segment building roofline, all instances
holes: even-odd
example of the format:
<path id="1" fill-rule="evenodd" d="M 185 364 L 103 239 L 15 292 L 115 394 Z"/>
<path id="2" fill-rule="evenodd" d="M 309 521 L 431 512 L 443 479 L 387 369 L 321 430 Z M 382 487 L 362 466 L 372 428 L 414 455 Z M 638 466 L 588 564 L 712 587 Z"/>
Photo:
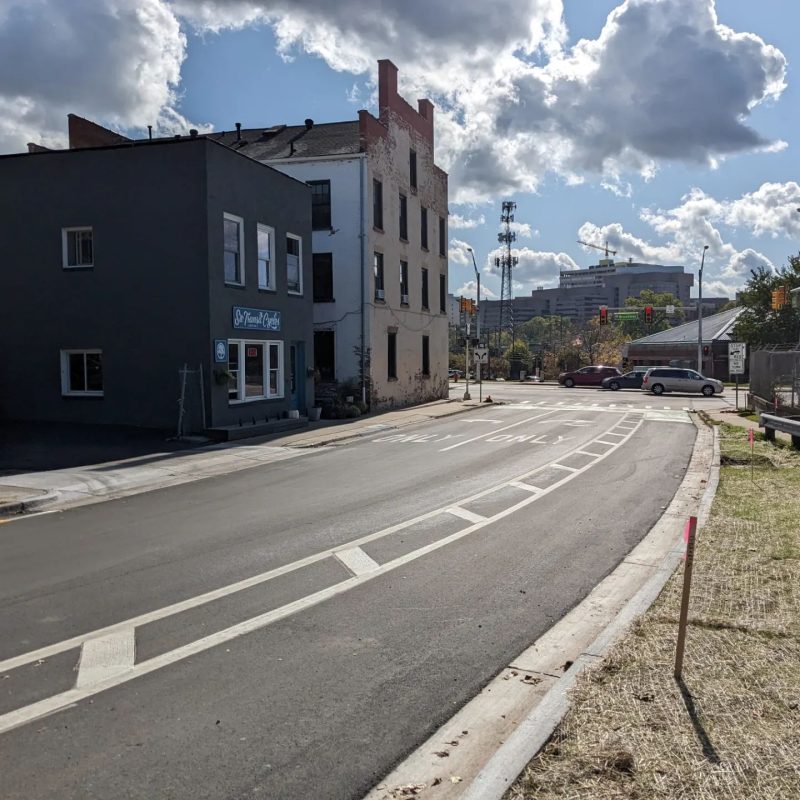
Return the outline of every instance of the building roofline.
<path id="1" fill-rule="evenodd" d="M 219 147 L 236 156 L 244 159 L 296 183 L 307 186 L 306 182 L 290 176 L 267 163 L 253 158 L 246 154 L 221 142 L 204 135 L 169 138 L 131 140 L 114 144 L 75 148 L 53 149 L 39 151 L 5 154 L 0 154 L 0 160 L 5 160 L 19 158 L 33 158 L 57 155 L 66 155 L 100 151 L 122 150 L 163 146 L 174 146 L 202 142 L 207 145 Z"/>

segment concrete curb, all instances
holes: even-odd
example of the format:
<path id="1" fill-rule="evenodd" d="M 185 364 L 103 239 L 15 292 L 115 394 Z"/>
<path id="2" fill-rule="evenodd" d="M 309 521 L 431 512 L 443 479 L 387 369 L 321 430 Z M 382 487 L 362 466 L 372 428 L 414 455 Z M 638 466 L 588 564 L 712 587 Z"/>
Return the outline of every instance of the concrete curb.
<path id="1" fill-rule="evenodd" d="M 58 501 L 62 494 L 57 490 L 51 490 L 42 495 L 29 496 L 18 501 L 4 503 L 0 503 L 0 515 L 18 515 L 38 511 Z"/>
<path id="2" fill-rule="evenodd" d="M 627 630 L 630 624 L 651 606 L 679 564 L 684 551 L 683 540 L 681 536 L 663 560 L 657 572 L 653 574 L 621 611 L 572 665 L 490 759 L 461 796 L 461 800 L 500 800 L 530 761 L 546 743 L 569 709 L 570 704 L 567 694 L 578 676 L 588 666 L 598 662 Z M 712 426 L 713 452 L 708 481 L 698 509 L 698 524 L 703 525 L 707 520 L 719 481 L 720 457 L 719 437 L 716 427 Z"/>

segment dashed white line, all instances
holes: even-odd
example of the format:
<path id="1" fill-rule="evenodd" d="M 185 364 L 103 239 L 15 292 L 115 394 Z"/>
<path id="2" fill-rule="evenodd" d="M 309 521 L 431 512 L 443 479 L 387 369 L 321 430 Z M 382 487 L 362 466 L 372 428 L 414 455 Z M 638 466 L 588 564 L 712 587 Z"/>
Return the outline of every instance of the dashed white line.
<path id="1" fill-rule="evenodd" d="M 344 566 L 356 576 L 368 573 L 378 569 L 380 565 L 375 561 L 363 550 L 359 547 L 353 547 L 344 550 L 336 551 L 334 555 Z"/>
<path id="2" fill-rule="evenodd" d="M 486 517 L 476 514 L 458 506 L 453 506 L 446 509 L 447 512 L 471 523 L 476 524 L 483 522 L 487 519 Z"/>
<path id="3" fill-rule="evenodd" d="M 134 627 L 130 627 L 103 637 L 86 641 L 82 646 L 77 676 L 76 687 L 80 689 L 91 686 L 130 670 L 134 666 L 135 658 L 135 631 Z"/>
<path id="4" fill-rule="evenodd" d="M 509 486 L 531 492 L 536 493 L 543 491 L 541 488 L 525 482 L 519 481 L 513 481 L 509 483 Z"/>

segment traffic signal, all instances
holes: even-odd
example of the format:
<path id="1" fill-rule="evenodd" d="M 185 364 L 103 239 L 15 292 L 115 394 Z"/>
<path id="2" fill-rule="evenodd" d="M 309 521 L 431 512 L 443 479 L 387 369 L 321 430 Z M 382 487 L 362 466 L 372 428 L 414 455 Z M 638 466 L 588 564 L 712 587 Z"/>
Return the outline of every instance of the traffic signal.
<path id="1" fill-rule="evenodd" d="M 652 324 L 653 320 L 653 307 L 649 305 L 644 307 L 645 320 L 646 324 Z"/>
<path id="2" fill-rule="evenodd" d="M 459 299 L 459 308 L 460 312 L 464 312 L 468 311 L 468 299 L 461 296 Z"/>
<path id="3" fill-rule="evenodd" d="M 772 304 L 771 306 L 773 310 L 778 310 L 784 306 L 789 304 L 789 293 L 786 287 L 780 287 L 772 292 Z"/>
<path id="4" fill-rule="evenodd" d="M 706 356 L 708 355 L 710 351 L 710 347 L 708 345 L 704 345 L 703 348 L 703 355 Z"/>
<path id="5" fill-rule="evenodd" d="M 608 308 L 605 306 L 601 306 L 599 310 L 599 325 L 608 325 Z"/>

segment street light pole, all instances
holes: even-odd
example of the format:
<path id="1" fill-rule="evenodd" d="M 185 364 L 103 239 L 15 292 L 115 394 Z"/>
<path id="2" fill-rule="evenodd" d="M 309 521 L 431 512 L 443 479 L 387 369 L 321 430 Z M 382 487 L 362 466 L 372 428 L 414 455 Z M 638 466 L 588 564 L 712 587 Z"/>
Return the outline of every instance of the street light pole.
<path id="1" fill-rule="evenodd" d="M 480 347 L 481 343 L 480 318 L 480 304 L 481 300 L 480 279 L 480 274 L 476 264 L 473 248 L 467 247 L 470 253 L 473 261 L 473 265 L 477 283 L 477 298 L 478 310 L 476 324 L 476 337 Z M 479 385 L 479 402 L 482 402 L 482 390 L 481 367 L 481 362 L 476 362 L 476 378 Z"/>
<path id="2" fill-rule="evenodd" d="M 698 348 L 697 355 L 698 371 L 702 376 L 703 372 L 703 359 L 702 316 L 702 279 L 705 253 L 710 246 L 704 245 L 702 253 L 701 262 L 699 273 L 698 296 Z"/>

